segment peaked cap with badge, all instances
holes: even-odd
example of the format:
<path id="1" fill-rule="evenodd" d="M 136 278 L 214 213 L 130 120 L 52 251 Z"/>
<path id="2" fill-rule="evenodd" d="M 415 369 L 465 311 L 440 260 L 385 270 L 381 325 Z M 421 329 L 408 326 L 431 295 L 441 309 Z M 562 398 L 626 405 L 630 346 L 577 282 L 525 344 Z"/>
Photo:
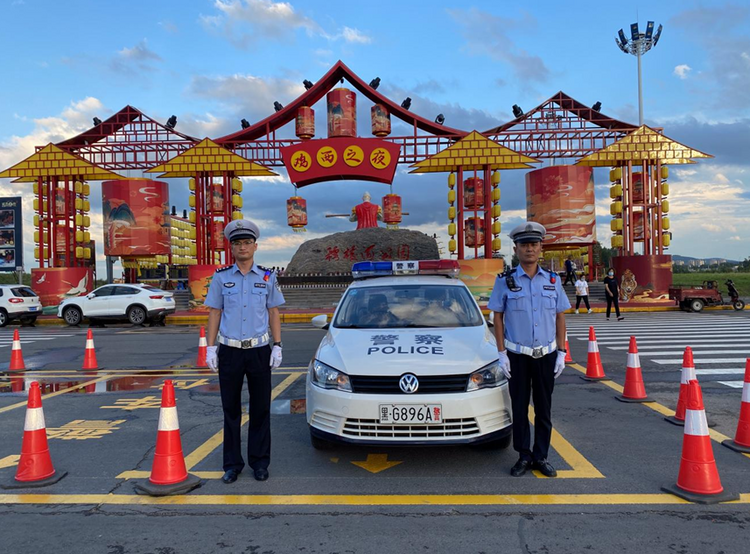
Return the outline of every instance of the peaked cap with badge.
<path id="1" fill-rule="evenodd" d="M 546 234 L 546 228 L 542 225 L 533 221 L 529 221 L 514 228 L 509 234 L 509 236 L 513 242 L 517 244 L 533 242 L 541 242 Z"/>
<path id="2" fill-rule="evenodd" d="M 257 241 L 260 235 L 259 227 L 252 221 L 244 219 L 239 219 L 231 222 L 224 228 L 224 237 L 231 242 L 236 240 L 249 239 L 253 239 Z"/>

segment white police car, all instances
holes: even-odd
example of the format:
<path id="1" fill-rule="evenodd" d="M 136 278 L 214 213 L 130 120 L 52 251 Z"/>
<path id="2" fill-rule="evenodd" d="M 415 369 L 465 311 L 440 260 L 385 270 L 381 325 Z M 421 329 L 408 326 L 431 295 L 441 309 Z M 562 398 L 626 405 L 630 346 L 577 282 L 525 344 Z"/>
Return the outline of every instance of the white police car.
<path id="1" fill-rule="evenodd" d="M 413 262 L 361 262 L 352 266 L 354 281 L 345 292 L 329 324 L 324 314 L 313 319 L 313 325 L 328 330 L 311 361 L 306 381 L 307 415 L 312 445 L 316 448 L 329 448 L 332 442 L 385 445 L 482 444 L 504 447 L 510 443 L 512 418 L 508 385 L 498 364 L 496 341 L 469 289 L 457 276 L 460 268 L 458 262 L 450 260 Z"/>

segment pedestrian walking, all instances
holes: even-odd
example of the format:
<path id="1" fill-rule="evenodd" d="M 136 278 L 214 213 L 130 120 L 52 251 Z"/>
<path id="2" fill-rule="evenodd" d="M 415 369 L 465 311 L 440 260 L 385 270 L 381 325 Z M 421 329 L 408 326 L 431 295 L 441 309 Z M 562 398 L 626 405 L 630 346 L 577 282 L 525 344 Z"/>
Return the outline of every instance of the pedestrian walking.
<path id="1" fill-rule="evenodd" d="M 613 268 L 609 268 L 607 276 L 604 280 L 606 299 L 607 304 L 606 313 L 606 320 L 610 319 L 611 308 L 614 304 L 617 320 L 620 321 L 625 318 L 620 314 L 619 303 L 619 287 L 615 276 L 615 272 Z"/>
<path id="2" fill-rule="evenodd" d="M 587 309 L 589 314 L 592 313 L 592 310 L 589 303 L 588 295 L 588 291 L 589 287 L 584 274 L 582 272 L 575 283 L 576 293 L 576 298 L 575 313 L 578 314 L 581 301 L 583 301 Z"/>

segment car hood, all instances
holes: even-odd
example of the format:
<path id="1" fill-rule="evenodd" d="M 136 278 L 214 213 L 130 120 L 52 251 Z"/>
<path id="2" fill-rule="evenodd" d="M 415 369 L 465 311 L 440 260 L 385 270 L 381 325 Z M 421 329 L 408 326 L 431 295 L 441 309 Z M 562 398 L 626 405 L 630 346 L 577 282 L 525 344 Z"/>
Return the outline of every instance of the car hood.
<path id="1" fill-rule="evenodd" d="M 444 375 L 470 373 L 498 359 L 494 335 L 485 325 L 475 327 L 406 329 L 341 329 L 331 328 L 322 341 L 316 353 L 316 358 L 327 365 L 351 375 L 386 375 L 399 376 L 406 372 L 423 372 L 428 368 L 431 375 Z"/>

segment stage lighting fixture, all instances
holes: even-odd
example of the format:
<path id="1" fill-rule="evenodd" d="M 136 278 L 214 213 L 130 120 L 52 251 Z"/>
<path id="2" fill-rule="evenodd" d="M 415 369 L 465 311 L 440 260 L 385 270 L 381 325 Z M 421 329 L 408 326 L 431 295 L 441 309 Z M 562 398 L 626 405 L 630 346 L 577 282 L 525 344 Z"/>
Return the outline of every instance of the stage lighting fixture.
<path id="1" fill-rule="evenodd" d="M 303 84 L 306 90 L 309 90 L 314 86 L 312 82 L 310 81 L 305 79 L 304 81 L 303 79 Z"/>
<path id="2" fill-rule="evenodd" d="M 176 206 L 172 206 L 171 215 L 172 216 L 176 216 Z"/>
<path id="3" fill-rule="evenodd" d="M 654 36 L 653 40 L 654 44 L 655 47 L 658 42 L 663 28 L 663 25 L 660 24 L 655 35 Z"/>
<path id="4" fill-rule="evenodd" d="M 600 101 L 598 101 L 592 106 L 592 110 L 598 112 L 600 112 L 601 108 L 602 105 Z"/>
<path id="5" fill-rule="evenodd" d="M 97 117 L 93 117 L 93 122 L 94 126 L 97 126 L 102 124 L 102 120 L 101 120 Z"/>
<path id="6" fill-rule="evenodd" d="M 379 77 L 377 77 L 370 81 L 369 85 L 373 90 L 377 90 L 378 87 L 381 81 Z"/>
<path id="7" fill-rule="evenodd" d="M 167 121 L 165 125 L 166 128 L 172 130 L 174 129 L 177 123 L 177 117 L 173 114 Z"/>
<path id="8" fill-rule="evenodd" d="M 516 119 L 524 115 L 524 111 L 516 104 L 515 103 L 512 107 L 513 115 L 514 115 Z"/>
<path id="9" fill-rule="evenodd" d="M 241 118 L 241 125 L 242 129 L 246 129 L 250 127 L 250 125 L 248 121 L 247 120 L 243 118 L 242 120 Z"/>
<path id="10" fill-rule="evenodd" d="M 441 113 L 436 117 L 435 122 L 436 123 L 440 125 L 443 125 L 445 121 L 445 116 Z"/>
<path id="11" fill-rule="evenodd" d="M 411 99 L 412 98 L 408 97 L 401 103 L 401 107 L 407 110 L 409 110 L 411 105 Z"/>
<path id="12" fill-rule="evenodd" d="M 182 218 L 184 219 L 188 219 L 188 216 L 187 209 L 184 209 L 183 212 L 183 214 Z"/>
<path id="13" fill-rule="evenodd" d="M 274 101 L 274 108 L 276 112 L 278 112 L 282 110 L 284 108 L 282 104 L 277 101 Z"/>

